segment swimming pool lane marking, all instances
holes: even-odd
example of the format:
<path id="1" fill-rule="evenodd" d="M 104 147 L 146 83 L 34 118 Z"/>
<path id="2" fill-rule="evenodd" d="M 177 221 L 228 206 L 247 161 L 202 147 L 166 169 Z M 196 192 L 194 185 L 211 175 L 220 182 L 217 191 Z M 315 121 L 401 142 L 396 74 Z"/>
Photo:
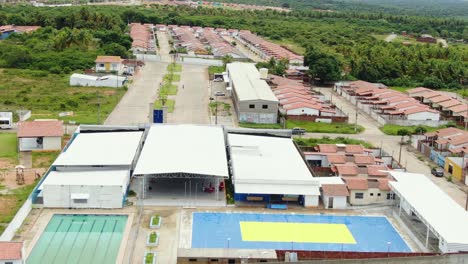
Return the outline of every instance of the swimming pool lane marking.
<path id="1" fill-rule="evenodd" d="M 82 249 L 81 248 L 81 253 L 80 253 L 78 258 L 75 259 L 78 261 L 80 260 L 84 250 L 86 247 L 88 239 L 92 232 L 91 232 L 94 227 L 95 223 L 96 223 L 96 219 L 93 219 L 92 221 L 92 225 L 90 229 L 87 233 L 86 239 L 85 241 L 84 239 L 85 243 Z M 79 261 L 78 263 L 80 263 Z"/>
<path id="2" fill-rule="evenodd" d="M 43 259 L 44 255 L 48 252 L 50 245 L 53 241 L 59 227 L 62 224 L 63 220 L 64 219 L 59 219 L 59 223 L 56 226 L 55 230 L 53 230 L 53 233 L 51 239 L 45 244 L 47 245 L 42 253 L 40 258 L 39 259 L 39 260 Z M 46 227 L 45 231 L 42 233 L 48 233 L 47 230 L 50 224 L 53 229 L 53 222 L 49 222 L 47 226 Z M 39 243 L 41 239 L 42 241 L 42 234 L 40 239 L 38 241 Z M 33 251 L 34 253 L 34 248 Z"/>
<path id="3" fill-rule="evenodd" d="M 73 242 L 72 246 L 73 245 L 70 249 L 66 256 L 65 255 L 65 260 L 68 260 L 70 256 L 71 252 L 73 252 L 74 246 L 75 248 L 76 241 L 79 236 L 80 232 L 81 234 L 81 230 L 82 230 L 85 223 L 85 221 L 80 221 L 81 225 L 80 223 L 80 228 L 77 233 L 74 239 L 73 238 Z"/>

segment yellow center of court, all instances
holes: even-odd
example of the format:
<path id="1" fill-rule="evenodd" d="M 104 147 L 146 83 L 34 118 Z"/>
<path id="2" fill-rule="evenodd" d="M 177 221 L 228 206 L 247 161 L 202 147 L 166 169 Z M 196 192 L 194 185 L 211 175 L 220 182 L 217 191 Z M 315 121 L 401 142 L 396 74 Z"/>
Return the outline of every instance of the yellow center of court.
<path id="1" fill-rule="evenodd" d="M 240 224 L 242 239 L 244 241 L 279 242 L 319 243 L 357 244 L 353 236 L 345 224 L 306 223 L 272 222 L 257 222 L 241 221 Z"/>

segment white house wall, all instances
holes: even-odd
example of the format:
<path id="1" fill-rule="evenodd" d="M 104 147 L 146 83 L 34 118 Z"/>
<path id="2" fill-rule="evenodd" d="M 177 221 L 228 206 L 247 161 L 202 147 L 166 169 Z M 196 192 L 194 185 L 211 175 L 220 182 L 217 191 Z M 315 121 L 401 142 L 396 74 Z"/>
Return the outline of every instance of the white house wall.
<path id="1" fill-rule="evenodd" d="M 315 109 L 302 107 L 295 109 L 287 110 L 287 114 L 290 115 L 314 115 L 318 116 L 319 115 L 319 111 Z"/>
<path id="2" fill-rule="evenodd" d="M 43 150 L 61 150 L 62 148 L 62 141 L 61 137 L 44 137 L 43 140 Z"/>
<path id="3" fill-rule="evenodd" d="M 317 195 L 305 195 L 304 198 L 304 207 L 317 207 L 319 203 L 319 196 Z"/>
<path id="4" fill-rule="evenodd" d="M 329 203 L 329 198 L 332 197 L 333 199 L 333 208 L 331 209 L 346 209 L 347 205 L 347 198 L 346 196 L 329 196 L 323 195 L 322 198 L 322 200 L 324 204 L 324 208 L 326 208 L 327 210 Z"/>
<path id="5" fill-rule="evenodd" d="M 122 208 L 123 195 L 122 186 L 112 186 L 76 185 L 70 186 L 64 185 L 43 185 L 43 191 L 44 207 L 53 208 Z M 88 194 L 89 198 L 87 203 L 74 203 L 70 196 L 73 194 Z"/>
<path id="6" fill-rule="evenodd" d="M 438 121 L 440 117 L 439 113 L 425 112 L 419 112 L 421 113 L 416 113 L 407 115 L 407 119 L 410 120 L 434 120 Z"/>
<path id="7" fill-rule="evenodd" d="M 20 151 L 27 151 L 36 150 L 40 150 L 43 149 L 39 147 L 36 141 L 38 139 L 36 138 L 19 138 L 19 147 Z"/>

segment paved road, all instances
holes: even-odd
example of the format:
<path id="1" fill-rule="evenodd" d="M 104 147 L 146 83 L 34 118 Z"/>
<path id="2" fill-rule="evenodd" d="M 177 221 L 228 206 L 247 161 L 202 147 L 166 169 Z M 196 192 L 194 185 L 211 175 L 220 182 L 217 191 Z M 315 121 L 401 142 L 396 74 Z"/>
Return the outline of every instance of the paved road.
<path id="1" fill-rule="evenodd" d="M 234 41 L 237 43 L 236 48 L 240 51 L 250 59 L 255 62 L 261 62 L 266 61 L 257 55 L 252 52 L 245 46 L 240 42 L 234 38 L 229 36 L 223 36 L 223 38 L 227 41 L 231 43 Z"/>
<path id="2" fill-rule="evenodd" d="M 401 164 L 406 167 L 409 172 L 424 174 L 442 189 L 458 203 L 465 208 L 466 198 L 466 193 L 463 189 L 468 189 L 449 182 L 444 178 L 437 178 L 431 175 L 429 166 L 424 161 L 420 161 L 415 154 L 407 150 L 406 147 L 402 147 Z M 363 133 L 355 135 L 345 135 L 347 137 L 364 140 L 369 142 L 376 146 L 381 146 L 388 153 L 393 154 L 394 159 L 398 159 L 400 137 L 386 135 L 378 129 L 378 123 L 366 114 L 360 111 L 358 115 L 358 124 L 366 128 Z M 331 88 L 317 88 L 326 96 L 332 99 L 334 103 L 350 116 L 350 123 L 355 123 L 355 106 L 345 99 L 335 94 L 331 97 Z M 332 137 L 345 136 L 342 134 L 332 134 L 308 133 L 305 137 L 327 136 Z"/>
<path id="3" fill-rule="evenodd" d="M 397 35 L 393 33 L 389 35 L 385 38 L 385 41 L 390 42 L 392 42 L 397 36 Z"/>
<path id="4" fill-rule="evenodd" d="M 123 125 L 147 123 L 149 120 L 150 106 L 157 98 L 158 89 L 170 61 L 169 51 L 170 51 L 167 34 L 162 32 L 157 32 L 160 47 L 158 51 L 163 62 L 157 62 L 145 61 L 145 65 L 134 79 L 128 90 L 119 103 L 114 109 L 105 122 L 106 125 Z"/>
<path id="5" fill-rule="evenodd" d="M 168 123 L 182 123 L 205 124 L 209 124 L 208 109 L 209 98 L 208 93 L 209 83 L 207 71 L 207 66 L 197 65 L 183 64 L 183 67 L 181 75 L 181 80 L 179 83 L 179 89 L 175 99 L 175 108 L 173 113 L 168 114 Z"/>
<path id="6" fill-rule="evenodd" d="M 149 110 L 150 112 L 149 104 L 154 102 L 157 97 L 157 90 L 164 74 L 165 74 L 168 63 L 164 62 L 151 62 L 147 61 L 146 64 L 135 78 L 133 83 L 130 86 L 128 90 L 121 100 L 108 117 L 104 124 L 109 125 L 126 125 L 147 123 L 149 119 Z"/>

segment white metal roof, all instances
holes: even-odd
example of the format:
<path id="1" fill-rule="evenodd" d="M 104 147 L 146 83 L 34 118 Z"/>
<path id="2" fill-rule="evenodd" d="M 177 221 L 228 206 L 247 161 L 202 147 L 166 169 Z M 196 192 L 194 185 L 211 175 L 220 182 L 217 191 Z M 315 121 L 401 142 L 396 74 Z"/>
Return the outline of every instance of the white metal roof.
<path id="1" fill-rule="evenodd" d="M 132 164 L 140 142 L 143 132 L 101 132 L 99 133 L 82 133 L 78 134 L 71 144 L 57 159 L 53 164 L 57 166 L 94 166 L 98 165 L 109 166 L 125 165 L 128 166 Z"/>
<path id="2" fill-rule="evenodd" d="M 320 183 L 320 185 L 327 184 L 344 184 L 343 179 L 342 181 L 341 177 L 314 177 L 314 179 L 318 180 Z"/>
<path id="3" fill-rule="evenodd" d="M 128 170 L 97 170 L 95 171 L 52 171 L 48 174 L 46 178 L 42 184 L 43 186 L 52 185 L 81 185 L 85 186 L 88 185 L 119 186 L 126 186 L 129 178 L 129 174 Z"/>
<path id="4" fill-rule="evenodd" d="M 319 182 L 312 175 L 302 157 L 294 145 L 291 138 L 284 138 L 260 136 L 233 134 L 228 134 L 228 141 L 230 145 L 235 189 L 236 193 L 282 194 L 319 195 Z"/>
<path id="5" fill-rule="evenodd" d="M 80 79 L 93 80 L 95 81 L 100 78 L 96 76 L 81 74 L 75 73 L 71 75 L 71 78 L 78 78 Z"/>
<path id="6" fill-rule="evenodd" d="M 229 177 L 223 128 L 219 127 L 200 125 L 194 125 L 184 124 L 178 125 L 174 124 L 166 125 L 153 125 L 150 129 L 134 172 L 134 175 L 181 173 L 227 177 Z"/>
<path id="7" fill-rule="evenodd" d="M 422 221 L 427 223 L 447 244 L 461 244 L 465 249 L 468 249 L 468 213 L 458 204 L 423 174 L 418 174 L 401 172 L 389 171 L 390 175 L 397 181 L 390 181 L 390 186 L 393 191 L 405 200 L 420 217 Z"/>
<path id="8" fill-rule="evenodd" d="M 278 102 L 278 100 L 268 85 L 265 80 L 260 79 L 260 74 L 253 63 L 244 63 L 236 62 L 234 63 L 227 64 L 227 69 L 234 85 L 235 90 L 239 100 L 241 101 L 258 100 L 263 100 L 267 101 Z"/>

